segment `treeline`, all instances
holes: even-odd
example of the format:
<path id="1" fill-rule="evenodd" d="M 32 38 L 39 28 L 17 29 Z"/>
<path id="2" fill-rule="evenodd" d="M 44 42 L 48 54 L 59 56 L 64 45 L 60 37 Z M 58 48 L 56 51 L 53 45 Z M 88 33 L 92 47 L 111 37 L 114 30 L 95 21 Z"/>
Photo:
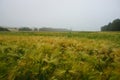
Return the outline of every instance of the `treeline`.
<path id="1" fill-rule="evenodd" d="M 10 31 L 6 28 L 4 28 L 0 26 L 0 31 Z"/>
<path id="2" fill-rule="evenodd" d="M 34 28 L 32 29 L 28 27 L 24 27 L 17 29 L 20 31 L 70 31 L 68 29 L 58 28 L 45 28 L 47 27 L 39 28 Z"/>
<path id="3" fill-rule="evenodd" d="M 0 27 L 0 31 L 70 31 L 70 30 L 62 28 L 49 28 L 45 27 L 41 28 L 32 28 L 26 27 L 14 28 L 6 28 Z"/>
<path id="4" fill-rule="evenodd" d="M 40 28 L 39 31 L 70 31 L 70 30 L 62 28 Z"/>
<path id="5" fill-rule="evenodd" d="M 112 20 L 114 21 L 108 24 L 109 25 L 103 25 L 105 26 L 101 27 L 101 31 L 120 31 L 120 19 L 114 19 L 116 20 Z"/>

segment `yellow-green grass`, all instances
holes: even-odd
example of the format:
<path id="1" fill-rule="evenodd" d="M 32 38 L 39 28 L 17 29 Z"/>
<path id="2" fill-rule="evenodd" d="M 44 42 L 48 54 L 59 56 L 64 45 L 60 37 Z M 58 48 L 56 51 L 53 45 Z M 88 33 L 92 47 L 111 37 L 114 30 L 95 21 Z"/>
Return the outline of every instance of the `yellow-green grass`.
<path id="1" fill-rule="evenodd" d="M 118 44 L 120 40 L 119 34 L 120 34 L 119 32 L 41 32 L 25 32 L 15 33 L 7 32 L 4 32 L 0 33 L 0 80 L 120 80 L 120 44 Z"/>

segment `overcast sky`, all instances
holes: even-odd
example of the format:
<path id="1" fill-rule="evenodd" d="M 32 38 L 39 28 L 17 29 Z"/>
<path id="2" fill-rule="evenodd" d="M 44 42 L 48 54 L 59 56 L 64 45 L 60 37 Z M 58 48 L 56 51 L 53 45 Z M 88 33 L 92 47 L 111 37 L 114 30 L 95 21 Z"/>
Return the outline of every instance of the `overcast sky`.
<path id="1" fill-rule="evenodd" d="M 0 26 L 8 26 L 19 27 L 23 26 L 34 27 L 46 27 L 61 28 L 65 28 L 74 30 L 95 31 L 99 31 L 101 26 L 107 24 L 113 20 L 117 18 L 120 18 L 120 0 L 0 0 Z"/>

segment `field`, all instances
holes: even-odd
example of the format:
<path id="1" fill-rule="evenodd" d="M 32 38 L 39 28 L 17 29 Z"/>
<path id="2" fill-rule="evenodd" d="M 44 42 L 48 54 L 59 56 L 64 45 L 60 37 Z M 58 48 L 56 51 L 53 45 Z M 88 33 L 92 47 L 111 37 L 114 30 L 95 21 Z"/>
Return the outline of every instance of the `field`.
<path id="1" fill-rule="evenodd" d="M 0 80 L 120 80 L 120 32 L 0 32 Z"/>

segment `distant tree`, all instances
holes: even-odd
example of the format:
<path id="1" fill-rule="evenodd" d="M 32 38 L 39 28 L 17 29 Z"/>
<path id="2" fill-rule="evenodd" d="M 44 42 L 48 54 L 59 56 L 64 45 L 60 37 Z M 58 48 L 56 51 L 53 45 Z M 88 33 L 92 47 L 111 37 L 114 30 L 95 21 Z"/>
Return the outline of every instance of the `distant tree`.
<path id="1" fill-rule="evenodd" d="M 38 31 L 38 28 L 34 28 L 34 31 Z"/>
<path id="2" fill-rule="evenodd" d="M 39 28 L 39 31 L 49 31 L 51 29 L 44 27 L 43 28 Z"/>
<path id="3" fill-rule="evenodd" d="M 120 31 L 120 19 L 116 19 L 111 23 L 109 23 L 109 24 L 102 27 L 101 26 L 101 31 Z"/>
<path id="4" fill-rule="evenodd" d="M 65 31 L 70 31 L 70 30 L 62 28 L 50 28 L 42 27 L 44 28 L 39 28 L 39 31 L 60 31 L 58 32 Z"/>
<path id="5" fill-rule="evenodd" d="M 20 30 L 18 31 L 32 31 L 32 29 L 28 27 L 23 27 L 18 29 Z"/>
<path id="6" fill-rule="evenodd" d="M 0 31 L 10 31 L 6 28 L 4 28 L 0 26 Z"/>
<path id="7" fill-rule="evenodd" d="M 113 26 L 113 31 L 120 31 L 120 19 L 115 19 L 117 20 L 114 20 L 111 26 L 112 28 Z"/>

